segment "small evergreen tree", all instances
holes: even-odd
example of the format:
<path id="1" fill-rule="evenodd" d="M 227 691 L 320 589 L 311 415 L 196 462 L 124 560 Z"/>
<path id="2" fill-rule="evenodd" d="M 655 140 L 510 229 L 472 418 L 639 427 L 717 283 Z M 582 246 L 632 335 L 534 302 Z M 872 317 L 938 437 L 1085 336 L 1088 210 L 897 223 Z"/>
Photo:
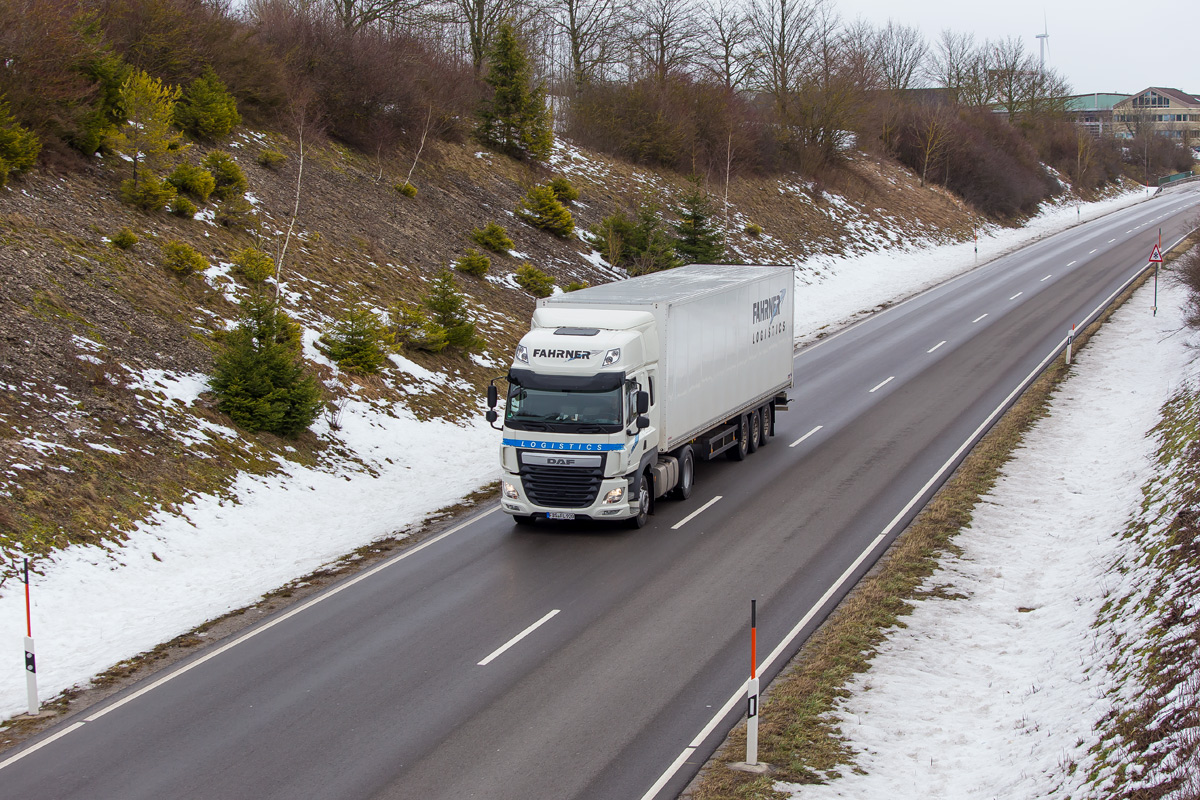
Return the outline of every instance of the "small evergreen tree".
<path id="1" fill-rule="evenodd" d="M 435 353 L 440 352 L 448 346 L 448 335 L 445 329 L 432 320 L 420 306 L 409 302 L 402 302 L 389 310 L 389 320 L 394 331 L 395 341 L 404 346 Z"/>
<path id="2" fill-rule="evenodd" d="M 540 185 L 530 189 L 516 210 L 516 215 L 533 226 L 550 232 L 563 238 L 569 238 L 574 232 L 574 222 L 570 211 L 559 201 L 554 192 L 549 186 Z"/>
<path id="3" fill-rule="evenodd" d="M 499 26 L 489 55 L 486 82 L 493 92 L 491 98 L 483 103 L 478 115 L 480 121 L 475 133 L 482 142 L 512 156 L 544 160 L 549 156 L 553 140 L 550 111 L 546 101 L 544 86 L 532 86 L 532 71 L 527 57 L 511 22 L 504 22 Z"/>
<path id="4" fill-rule="evenodd" d="M 674 242 L 663 228 L 662 221 L 653 207 L 643 205 L 638 209 L 636 221 L 631 219 L 623 213 L 619 212 L 605 219 L 590 231 L 601 241 L 605 258 L 613 265 L 626 268 L 632 274 L 642 274 L 671 268 L 681 265 L 674 251 Z"/>
<path id="5" fill-rule="evenodd" d="M 478 277 L 484 277 L 490 268 L 490 258 L 473 248 L 468 248 L 464 256 L 457 261 L 454 265 L 456 270 Z"/>
<path id="6" fill-rule="evenodd" d="M 217 359 L 210 386 L 218 398 L 218 410 L 229 415 L 236 424 L 250 431 L 264 431 L 292 438 L 304 431 L 316 418 L 320 409 L 321 388 L 316 379 L 305 371 L 300 355 L 300 330 L 275 303 L 264 297 L 252 297 L 243 302 L 238 326 L 229 334 Z"/>
<path id="7" fill-rule="evenodd" d="M 255 283 L 261 283 L 274 274 L 275 270 L 275 262 L 268 254 L 252 246 L 249 246 L 240 250 L 233 255 L 231 261 L 234 266 L 234 271 L 242 275 L 248 280 Z"/>
<path id="8" fill-rule="evenodd" d="M 509 237 L 505 228 L 495 222 L 488 222 L 483 229 L 474 228 L 471 235 L 472 240 L 486 249 L 501 254 L 506 254 L 514 245 L 513 240 Z"/>
<path id="9" fill-rule="evenodd" d="M 235 98 L 228 92 L 225 85 L 211 67 L 206 67 L 203 73 L 189 84 L 174 108 L 174 120 L 177 125 L 196 139 L 212 142 L 220 140 L 229 134 L 241 121 Z"/>
<path id="10" fill-rule="evenodd" d="M 350 371 L 371 374 L 377 373 L 386 361 L 388 351 L 393 343 L 393 333 L 387 329 L 377 315 L 368 309 L 355 308 L 337 320 L 331 330 L 325 333 L 318 339 L 317 348 L 338 364 L 339 368 Z"/>
<path id="11" fill-rule="evenodd" d="M 11 114 L 7 103 L 0 99 L 0 186 L 4 186 L 11 174 L 18 174 L 32 168 L 36 162 L 41 148 L 41 143 L 36 134 L 20 125 Z"/>
<path id="12" fill-rule="evenodd" d="M 129 73 L 122 84 L 120 95 L 126 121 L 109 137 L 108 144 L 112 149 L 126 156 L 132 163 L 132 195 L 138 195 L 141 179 L 157 174 L 168 165 L 171 155 L 183 149 L 181 133 L 173 128 L 173 112 L 180 93 L 178 88 L 165 85 L 142 70 Z"/>
<path id="13" fill-rule="evenodd" d="M 553 292 L 553 278 L 541 270 L 529 263 L 523 263 L 517 270 L 515 277 L 516 282 L 524 289 L 534 296 L 540 298 L 550 296 Z"/>
<path id="14" fill-rule="evenodd" d="M 449 270 L 443 268 L 432 282 L 429 291 L 424 298 L 424 304 L 432 313 L 432 321 L 446 331 L 448 346 L 470 351 L 479 349 L 482 345 L 475 333 L 475 326 L 469 320 L 466 314 L 466 301 L 459 291 L 453 276 Z"/>
<path id="15" fill-rule="evenodd" d="M 561 176 L 557 176 L 550 181 L 549 186 L 554 192 L 557 198 L 564 204 L 572 202 L 578 199 L 580 195 L 579 190 L 570 183 L 567 178 Z"/>
<path id="16" fill-rule="evenodd" d="M 683 264 L 694 263 L 712 264 L 721 261 L 724 251 L 723 238 L 720 232 L 712 223 L 712 209 L 707 195 L 697 182 L 693 182 L 692 188 L 682 197 L 681 222 L 674 226 L 677 239 L 673 247 Z"/>
<path id="17" fill-rule="evenodd" d="M 177 191 L 188 195 L 201 203 L 206 203 L 216 187 L 216 181 L 213 175 L 207 170 L 201 167 L 186 163 L 181 163 L 165 178 Z"/>
<path id="18" fill-rule="evenodd" d="M 196 249 L 185 243 L 177 240 L 172 240 L 163 245 L 164 262 L 167 267 L 180 276 L 186 276 L 208 269 L 209 263 Z"/>
<path id="19" fill-rule="evenodd" d="M 234 159 L 226 153 L 214 150 L 207 154 L 201 164 L 212 176 L 215 182 L 215 187 L 212 193 L 218 200 L 227 201 L 242 197 L 248 189 L 248 183 L 244 173 Z"/>

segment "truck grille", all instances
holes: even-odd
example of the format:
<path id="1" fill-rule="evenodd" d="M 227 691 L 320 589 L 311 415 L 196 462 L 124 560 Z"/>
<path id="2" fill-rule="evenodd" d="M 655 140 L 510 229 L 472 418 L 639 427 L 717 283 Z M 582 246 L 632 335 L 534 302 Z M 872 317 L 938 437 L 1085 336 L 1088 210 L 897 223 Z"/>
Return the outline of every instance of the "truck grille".
<path id="1" fill-rule="evenodd" d="M 572 467 L 552 465 L 547 466 L 523 464 L 520 469 L 522 484 L 529 499 L 537 505 L 555 508 L 586 508 L 596 500 L 603 476 L 603 467 Z"/>

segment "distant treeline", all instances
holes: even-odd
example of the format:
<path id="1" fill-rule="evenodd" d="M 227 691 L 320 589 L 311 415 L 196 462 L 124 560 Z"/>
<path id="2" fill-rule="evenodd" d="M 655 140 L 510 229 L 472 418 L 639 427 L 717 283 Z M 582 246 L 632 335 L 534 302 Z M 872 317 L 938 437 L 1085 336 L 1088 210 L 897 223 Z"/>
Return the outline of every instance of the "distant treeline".
<path id="1" fill-rule="evenodd" d="M 587 146 L 629 159 L 723 182 L 733 175 L 797 170 L 814 177 L 838 168 L 850 147 L 896 157 L 926 181 L 946 186 L 989 214 L 1002 217 L 1028 213 L 1068 181 L 1087 193 L 1126 172 L 1141 178 L 1190 168 L 1189 151 L 1158 136 L 1097 140 L 1074 126 L 1065 112 L 1066 82 L 1015 40 L 983 41 L 947 30 L 931 45 L 912 27 L 843 22 L 830 0 L 253 0 L 10 0 L 0 5 L 0 98 L 7 101 L 13 118 L 42 139 L 41 162 L 64 168 L 105 146 L 107 132 L 124 121 L 119 89 L 131 70 L 140 69 L 172 85 L 185 86 L 210 69 L 222 79 L 248 122 L 287 130 L 301 118 L 342 142 L 373 155 L 416 146 L 422 139 L 456 141 L 471 135 L 481 106 L 495 89 L 485 79 L 498 32 L 506 21 L 518 32 L 537 81 L 554 101 L 556 129 Z"/>

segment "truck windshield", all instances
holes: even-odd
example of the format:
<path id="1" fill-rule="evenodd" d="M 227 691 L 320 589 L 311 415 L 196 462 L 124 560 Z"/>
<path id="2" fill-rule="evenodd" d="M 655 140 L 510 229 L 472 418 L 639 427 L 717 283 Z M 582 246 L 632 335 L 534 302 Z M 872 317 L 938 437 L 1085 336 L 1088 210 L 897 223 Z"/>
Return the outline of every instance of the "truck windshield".
<path id="1" fill-rule="evenodd" d="M 602 391 L 586 391 L 534 389 L 511 382 L 504 423 L 515 429 L 583 433 L 613 433 L 623 429 L 621 388 Z"/>

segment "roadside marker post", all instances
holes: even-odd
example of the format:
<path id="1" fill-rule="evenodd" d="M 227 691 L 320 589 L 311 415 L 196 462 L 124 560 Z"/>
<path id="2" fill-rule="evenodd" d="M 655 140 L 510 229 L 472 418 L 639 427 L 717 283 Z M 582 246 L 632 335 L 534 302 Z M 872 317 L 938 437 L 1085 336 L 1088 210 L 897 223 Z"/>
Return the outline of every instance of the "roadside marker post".
<path id="1" fill-rule="evenodd" d="M 1159 228 L 1159 241 L 1153 248 L 1148 262 L 1155 265 L 1154 292 L 1154 300 L 1152 308 L 1153 316 L 1156 316 L 1157 308 L 1158 280 L 1160 266 L 1162 262 L 1161 247 L 1161 228 Z"/>
<path id="2" fill-rule="evenodd" d="M 1071 330 L 1067 338 L 1065 357 L 1065 362 L 1067 366 L 1071 366 L 1072 356 L 1072 347 L 1075 336 L 1075 324 L 1072 324 Z"/>
<path id="3" fill-rule="evenodd" d="M 30 716 L 37 716 L 40 712 L 40 706 L 37 687 L 35 649 L 34 640 L 32 636 L 30 590 L 29 560 L 24 558 L 24 577 L 27 618 L 27 633 L 25 639 L 25 661 L 28 707 Z"/>
<path id="4" fill-rule="evenodd" d="M 747 741 L 746 764 L 750 766 L 758 766 L 758 717 L 759 695 L 759 681 L 757 675 L 756 640 L 756 600 L 751 600 L 751 671 L 747 689 L 748 706 L 747 713 Z"/>

